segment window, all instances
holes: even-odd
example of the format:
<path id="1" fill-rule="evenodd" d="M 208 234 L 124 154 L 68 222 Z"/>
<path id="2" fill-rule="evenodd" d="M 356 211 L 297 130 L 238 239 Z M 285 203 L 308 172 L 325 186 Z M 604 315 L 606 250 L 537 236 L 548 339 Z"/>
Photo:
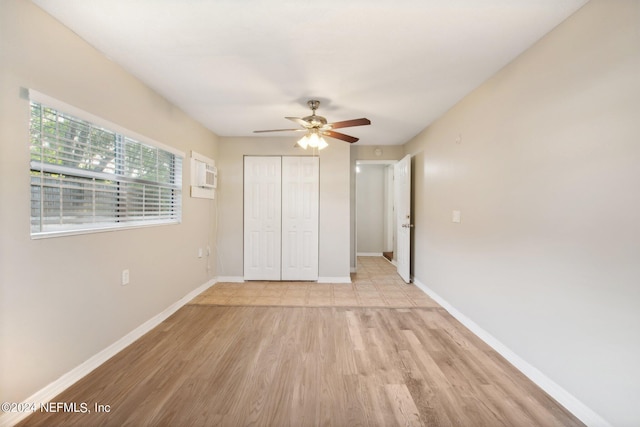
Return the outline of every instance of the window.
<path id="1" fill-rule="evenodd" d="M 47 96 L 31 96 L 30 142 L 31 160 L 31 234 L 33 238 L 126 227 L 160 224 L 179 223 L 181 219 L 182 153 L 162 148 L 157 144 L 142 142 L 130 133 L 99 119 L 90 121 L 85 118 L 97 118 L 68 106 L 65 112 L 33 99 Z M 83 118 L 69 114 L 69 110 L 80 112 Z"/>

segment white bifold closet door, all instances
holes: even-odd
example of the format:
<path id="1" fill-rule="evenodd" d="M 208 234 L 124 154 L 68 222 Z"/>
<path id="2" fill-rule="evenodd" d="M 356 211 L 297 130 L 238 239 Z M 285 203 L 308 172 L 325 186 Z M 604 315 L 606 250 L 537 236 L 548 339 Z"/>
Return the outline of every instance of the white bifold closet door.
<path id="1" fill-rule="evenodd" d="M 315 157 L 273 157 L 245 156 L 244 229 L 244 280 L 318 280 L 318 233 L 319 211 L 319 159 Z"/>

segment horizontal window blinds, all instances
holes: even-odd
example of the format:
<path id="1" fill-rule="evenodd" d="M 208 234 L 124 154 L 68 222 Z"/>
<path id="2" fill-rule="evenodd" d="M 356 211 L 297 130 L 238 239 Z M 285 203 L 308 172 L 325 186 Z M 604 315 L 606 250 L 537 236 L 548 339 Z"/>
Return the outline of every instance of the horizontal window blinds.
<path id="1" fill-rule="evenodd" d="M 178 223 L 181 219 L 182 156 L 178 154 L 133 138 L 128 135 L 69 114 L 52 107 L 36 102 L 32 98 L 30 127 L 31 173 L 31 232 L 33 237 L 83 230 L 88 231 L 133 226 L 169 223 Z"/>

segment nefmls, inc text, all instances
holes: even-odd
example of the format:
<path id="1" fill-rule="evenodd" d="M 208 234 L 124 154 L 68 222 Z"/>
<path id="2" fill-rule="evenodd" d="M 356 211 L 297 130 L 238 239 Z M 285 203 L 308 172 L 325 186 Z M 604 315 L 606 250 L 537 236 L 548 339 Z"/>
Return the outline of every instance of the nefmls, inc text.
<path id="1" fill-rule="evenodd" d="M 101 412 L 111 412 L 111 406 L 109 405 L 94 403 L 93 407 L 90 407 L 88 403 L 84 402 L 55 402 L 50 402 L 40 404 L 40 412 L 49 412 L 54 413 L 58 412 L 71 413 L 80 413 Z"/>

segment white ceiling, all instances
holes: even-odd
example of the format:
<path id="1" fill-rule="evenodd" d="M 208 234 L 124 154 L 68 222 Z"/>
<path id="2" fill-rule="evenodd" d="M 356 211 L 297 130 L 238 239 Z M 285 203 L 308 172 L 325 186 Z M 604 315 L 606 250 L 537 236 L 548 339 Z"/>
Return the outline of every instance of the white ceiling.
<path id="1" fill-rule="evenodd" d="M 322 102 L 318 112 L 331 122 L 366 117 L 373 121 L 371 126 L 340 129 L 345 133 L 361 138 L 358 144 L 389 145 L 405 143 L 474 89 L 587 2 L 580 0 L 256 0 L 32 0 L 37 4 L 102 52 L 220 136 L 250 136 L 253 130 L 296 127 L 283 116 L 303 117 L 310 114 L 305 102 L 312 97 Z"/>

